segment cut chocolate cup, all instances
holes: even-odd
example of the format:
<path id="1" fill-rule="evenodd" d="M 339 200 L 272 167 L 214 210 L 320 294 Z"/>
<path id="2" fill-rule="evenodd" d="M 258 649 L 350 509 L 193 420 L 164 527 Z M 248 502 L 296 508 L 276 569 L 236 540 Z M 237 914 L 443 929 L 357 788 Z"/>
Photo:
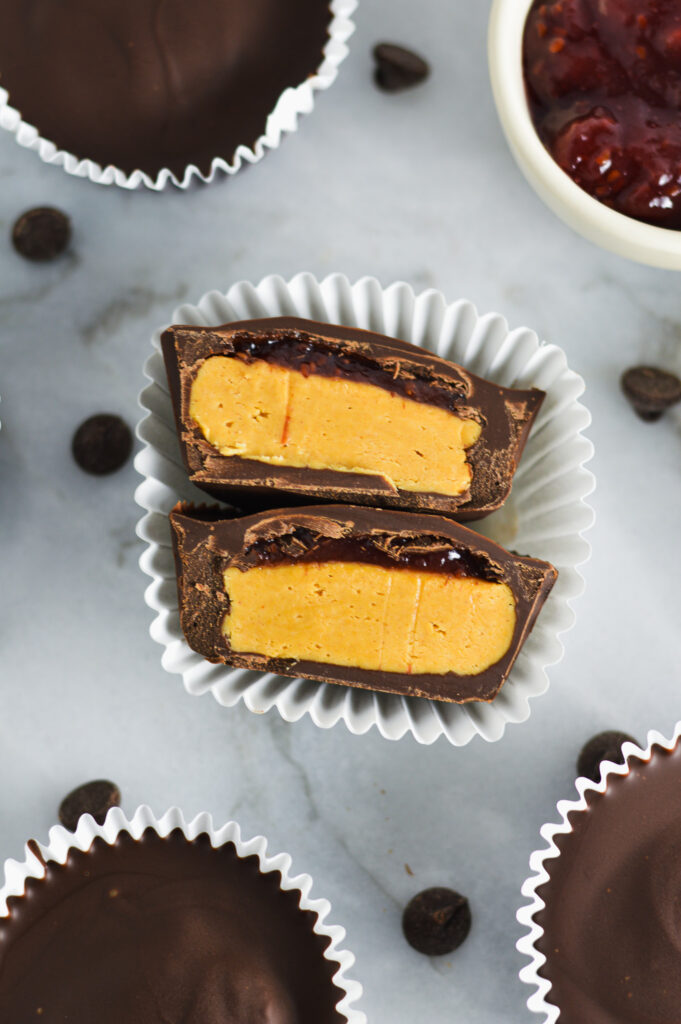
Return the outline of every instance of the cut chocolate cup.
<path id="1" fill-rule="evenodd" d="M 413 345 L 375 333 L 292 318 L 279 318 L 236 322 L 218 328 L 173 326 L 162 334 L 163 351 L 183 459 L 193 484 L 219 499 L 233 501 L 250 510 L 281 504 L 282 496 L 291 504 L 325 500 L 412 510 L 436 511 L 461 520 L 477 519 L 499 508 L 508 496 L 520 456 L 545 394 L 537 389 L 522 391 L 500 387 Z"/>
<path id="2" fill-rule="evenodd" d="M 181 628 L 191 648 L 213 663 L 222 662 L 248 669 L 458 703 L 492 700 L 501 688 L 556 579 L 557 571 L 546 562 L 511 554 L 489 540 L 443 517 L 343 506 L 323 506 L 279 510 L 226 520 L 223 510 L 195 508 L 179 504 L 170 515 L 177 574 Z"/>

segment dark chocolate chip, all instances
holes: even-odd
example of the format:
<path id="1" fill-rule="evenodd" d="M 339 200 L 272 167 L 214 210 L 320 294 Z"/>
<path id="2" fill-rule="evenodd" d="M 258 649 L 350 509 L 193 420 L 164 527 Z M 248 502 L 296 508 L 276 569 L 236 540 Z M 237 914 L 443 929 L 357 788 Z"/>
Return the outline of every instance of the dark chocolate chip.
<path id="1" fill-rule="evenodd" d="M 594 736 L 585 744 L 580 753 L 577 762 L 577 770 L 578 776 L 583 776 L 595 782 L 600 782 L 600 766 L 602 761 L 607 760 L 619 764 L 625 763 L 622 754 L 622 745 L 626 742 L 638 743 L 632 736 L 619 731 L 605 731 Z"/>
<path id="2" fill-rule="evenodd" d="M 451 889 L 440 887 L 435 887 L 423 891 L 412 898 L 404 910 L 402 921 L 402 927 L 406 939 L 415 950 L 429 956 L 441 956 L 452 952 L 464 942 L 471 928 L 471 913 L 467 899 Z"/>
<path id="3" fill-rule="evenodd" d="M 132 448 L 133 441 L 130 429 L 124 421 L 116 415 L 102 413 L 90 417 L 79 426 L 72 439 L 72 453 L 76 462 L 84 471 L 94 475 L 105 475 L 118 470 L 129 458 Z"/>
<path id="4" fill-rule="evenodd" d="M 622 390 L 639 416 L 649 422 L 658 420 L 666 410 L 681 401 L 681 379 L 674 374 L 656 367 L 646 366 L 637 366 L 629 369 L 622 375 L 621 382 Z"/>
<path id="5" fill-rule="evenodd" d="M 76 830 L 80 817 L 84 814 L 90 814 L 99 825 L 103 824 L 109 809 L 120 805 L 120 791 L 114 783 L 106 780 L 95 780 L 80 786 L 66 796 L 59 807 L 59 819 L 64 827 L 73 832 Z"/>
<path id="6" fill-rule="evenodd" d="M 427 62 L 415 53 L 398 45 L 386 43 L 375 45 L 373 55 L 376 62 L 374 77 L 376 84 L 383 90 L 393 92 L 409 88 L 424 81 L 430 75 L 430 68 Z"/>
<path id="7" fill-rule="evenodd" d="M 61 210 L 50 207 L 39 207 L 27 211 L 20 216 L 13 226 L 12 235 L 13 244 L 17 252 L 26 259 L 39 262 L 52 260 L 61 254 L 66 248 L 71 236 L 71 221 Z"/>

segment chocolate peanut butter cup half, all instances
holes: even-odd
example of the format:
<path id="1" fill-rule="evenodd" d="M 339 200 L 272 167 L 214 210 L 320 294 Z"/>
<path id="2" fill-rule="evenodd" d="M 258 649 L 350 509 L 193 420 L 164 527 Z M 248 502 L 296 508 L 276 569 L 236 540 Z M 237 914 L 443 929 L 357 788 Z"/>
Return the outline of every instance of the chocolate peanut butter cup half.
<path id="1" fill-rule="evenodd" d="M 343 1024 L 348 1018 L 336 1009 L 346 993 L 333 982 L 339 963 L 324 956 L 331 939 L 314 931 L 318 914 L 300 908 L 301 893 L 297 889 L 283 890 L 279 871 L 261 871 L 258 855 L 240 857 L 231 842 L 215 848 L 206 832 L 189 841 L 178 827 L 163 838 L 151 827 L 138 839 L 122 831 L 112 844 L 97 836 L 88 849 L 70 848 L 64 864 L 47 859 L 44 878 L 27 878 L 23 895 L 8 897 L 8 916 L 0 918 L 0 1019 L 8 1024 L 39 1022 L 78 1024 L 286 1024 Z"/>
<path id="2" fill-rule="evenodd" d="M 321 506 L 278 510 L 225 520 L 223 509 L 199 509 L 178 505 L 170 516 L 177 571 L 180 622 L 189 646 L 208 660 L 250 669 L 405 695 L 455 702 L 491 701 L 504 683 L 558 575 L 547 562 L 513 555 L 491 541 L 444 517 L 349 506 Z"/>
<path id="3" fill-rule="evenodd" d="M 183 458 L 192 482 L 209 494 L 251 510 L 275 505 L 329 501 L 441 513 L 461 520 L 478 519 L 501 506 L 509 494 L 516 467 L 545 393 L 535 389 L 522 391 L 502 388 L 414 345 L 370 332 L 293 318 L 279 317 L 211 327 L 173 326 L 163 333 L 162 346 Z"/>

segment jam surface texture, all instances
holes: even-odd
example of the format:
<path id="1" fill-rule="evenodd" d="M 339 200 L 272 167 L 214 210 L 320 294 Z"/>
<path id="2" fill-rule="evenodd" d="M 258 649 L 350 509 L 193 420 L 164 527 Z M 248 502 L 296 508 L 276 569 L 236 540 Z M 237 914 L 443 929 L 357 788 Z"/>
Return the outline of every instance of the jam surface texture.
<path id="1" fill-rule="evenodd" d="M 531 111 L 539 136 L 560 167 L 586 192 L 617 211 L 650 224 L 681 230 L 681 4 L 676 0 L 555 0 L 549 3 L 536 1 L 530 10 L 524 34 L 524 71 Z"/>

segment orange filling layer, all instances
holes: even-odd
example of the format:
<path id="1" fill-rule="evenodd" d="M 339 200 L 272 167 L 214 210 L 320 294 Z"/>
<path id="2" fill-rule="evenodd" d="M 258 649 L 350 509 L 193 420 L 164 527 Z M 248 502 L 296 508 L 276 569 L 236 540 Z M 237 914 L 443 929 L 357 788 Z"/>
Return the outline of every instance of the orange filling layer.
<path id="1" fill-rule="evenodd" d="M 370 384 L 301 373 L 260 360 L 247 363 L 238 358 L 214 356 L 203 362 L 192 385 L 189 412 L 207 441 L 224 455 L 240 457 L 274 465 L 379 475 L 395 489 L 436 493 L 449 496 L 459 495 L 470 487 L 472 475 L 466 452 L 479 438 L 482 427 L 472 419 L 464 419 L 441 408 L 407 399 Z"/>
<path id="2" fill-rule="evenodd" d="M 477 675 L 496 663 L 509 651 L 517 621 L 514 596 L 507 584 L 437 573 L 385 568 L 369 564 L 330 561 L 254 567 L 245 571 L 231 567 L 223 574 L 230 607 L 222 627 L 233 651 L 397 673 Z"/>

